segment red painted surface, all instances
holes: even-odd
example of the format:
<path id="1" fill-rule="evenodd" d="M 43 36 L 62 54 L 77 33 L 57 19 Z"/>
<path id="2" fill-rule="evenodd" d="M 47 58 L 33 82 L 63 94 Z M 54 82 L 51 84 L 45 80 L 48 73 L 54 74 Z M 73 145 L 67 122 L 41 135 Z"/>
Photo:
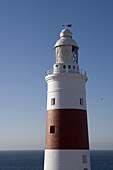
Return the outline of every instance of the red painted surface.
<path id="1" fill-rule="evenodd" d="M 56 109 L 52 110 L 48 110 L 47 112 L 46 127 L 46 134 L 45 149 L 89 149 L 88 135 L 87 120 L 87 113 L 85 110 L 75 109 Z M 50 126 L 53 125 L 55 126 L 55 133 L 50 133 Z"/>

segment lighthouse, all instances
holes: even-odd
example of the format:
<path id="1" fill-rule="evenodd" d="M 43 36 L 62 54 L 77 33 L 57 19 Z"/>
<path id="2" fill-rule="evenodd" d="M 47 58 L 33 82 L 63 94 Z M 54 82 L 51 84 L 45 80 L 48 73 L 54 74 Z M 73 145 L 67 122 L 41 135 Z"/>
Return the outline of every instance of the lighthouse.
<path id="1" fill-rule="evenodd" d="M 47 83 L 47 107 L 46 128 L 45 151 L 44 166 L 44 170 L 90 170 L 90 158 L 89 147 L 88 132 L 87 117 L 86 96 L 86 92 L 85 85 L 88 79 L 85 71 L 79 68 L 78 59 L 78 52 L 79 48 L 76 42 L 72 38 L 72 34 L 70 30 L 66 26 L 66 28 L 62 30 L 60 34 L 60 39 L 56 43 L 54 47 L 55 52 L 53 69 L 46 72 L 46 76 L 45 79 Z"/>

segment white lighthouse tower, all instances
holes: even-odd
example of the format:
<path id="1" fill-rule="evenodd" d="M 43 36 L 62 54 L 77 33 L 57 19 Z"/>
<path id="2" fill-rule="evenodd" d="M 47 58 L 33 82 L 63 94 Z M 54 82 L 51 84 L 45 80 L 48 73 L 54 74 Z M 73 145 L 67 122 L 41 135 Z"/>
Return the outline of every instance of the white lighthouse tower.
<path id="1" fill-rule="evenodd" d="M 78 63 L 78 50 L 79 48 L 75 41 L 72 38 L 72 34 L 69 29 L 65 28 L 60 32 L 60 39 L 56 43 L 54 47 L 55 53 L 55 62 L 53 66 L 53 70 L 47 71 L 45 79 L 47 83 L 48 87 L 47 92 L 47 109 L 46 128 L 45 151 L 44 170 L 90 170 L 90 157 L 89 148 L 88 133 L 87 118 L 86 97 L 86 93 L 85 86 L 87 79 L 86 72 L 80 69 Z"/>

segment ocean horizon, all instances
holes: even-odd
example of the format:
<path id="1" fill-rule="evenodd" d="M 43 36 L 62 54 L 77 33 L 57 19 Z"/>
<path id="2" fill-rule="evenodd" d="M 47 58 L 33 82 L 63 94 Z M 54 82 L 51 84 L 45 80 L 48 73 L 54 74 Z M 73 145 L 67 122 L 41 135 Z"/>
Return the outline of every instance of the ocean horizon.
<path id="1" fill-rule="evenodd" d="M 44 168 L 44 150 L 0 150 L 0 170 L 43 170 Z M 113 150 L 90 150 L 91 168 L 91 170 L 113 170 Z"/>

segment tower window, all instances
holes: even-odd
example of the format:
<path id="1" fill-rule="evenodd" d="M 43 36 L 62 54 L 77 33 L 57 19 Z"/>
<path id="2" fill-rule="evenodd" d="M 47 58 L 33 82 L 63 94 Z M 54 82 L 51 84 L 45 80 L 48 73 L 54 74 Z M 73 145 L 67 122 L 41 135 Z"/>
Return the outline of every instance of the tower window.
<path id="1" fill-rule="evenodd" d="M 75 69 L 75 66 L 73 66 L 73 69 Z"/>
<path id="2" fill-rule="evenodd" d="M 71 69 L 71 65 L 68 65 L 68 69 Z"/>
<path id="3" fill-rule="evenodd" d="M 63 65 L 64 70 L 66 67 L 66 65 Z"/>
<path id="4" fill-rule="evenodd" d="M 58 65 L 55 66 L 58 67 Z"/>
<path id="5" fill-rule="evenodd" d="M 55 105 L 55 98 L 52 98 L 51 101 L 51 105 Z"/>
<path id="6" fill-rule="evenodd" d="M 80 105 L 84 105 L 84 103 L 83 98 L 80 98 Z"/>
<path id="7" fill-rule="evenodd" d="M 50 126 L 50 133 L 55 133 L 55 126 L 51 125 L 53 126 Z"/>
<path id="8" fill-rule="evenodd" d="M 82 155 L 82 157 L 83 163 L 87 163 L 87 155 Z M 87 168 L 86 167 L 86 169 L 87 169 Z"/>

